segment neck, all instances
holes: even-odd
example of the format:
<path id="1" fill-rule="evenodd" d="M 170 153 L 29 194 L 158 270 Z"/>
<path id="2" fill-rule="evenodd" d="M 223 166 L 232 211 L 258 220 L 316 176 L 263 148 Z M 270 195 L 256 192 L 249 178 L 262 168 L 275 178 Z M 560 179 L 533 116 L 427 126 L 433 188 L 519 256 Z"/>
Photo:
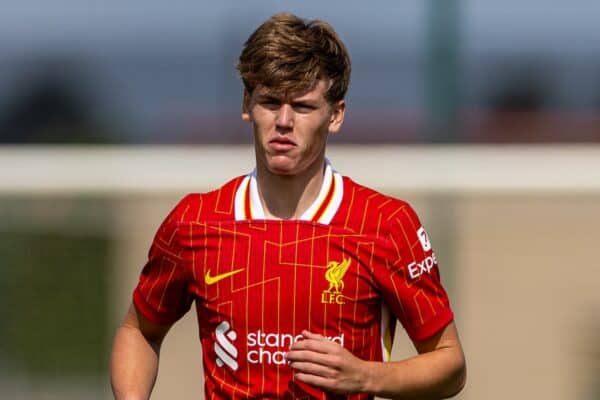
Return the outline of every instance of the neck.
<path id="1" fill-rule="evenodd" d="M 316 199 L 320 191 L 323 182 L 325 162 L 322 160 L 315 163 L 301 174 L 295 175 L 277 175 L 270 172 L 265 166 L 257 165 L 257 176 L 258 190 L 265 213 L 266 217 L 272 219 L 299 219 L 302 215 L 311 205 Z"/>

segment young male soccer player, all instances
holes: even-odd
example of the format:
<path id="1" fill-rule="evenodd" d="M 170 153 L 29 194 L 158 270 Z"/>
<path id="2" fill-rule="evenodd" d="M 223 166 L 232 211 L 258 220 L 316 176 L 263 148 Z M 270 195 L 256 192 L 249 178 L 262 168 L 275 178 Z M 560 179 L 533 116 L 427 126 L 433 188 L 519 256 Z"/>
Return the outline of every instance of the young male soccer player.
<path id="1" fill-rule="evenodd" d="M 247 40 L 237 66 L 245 86 L 242 119 L 254 124 L 256 171 L 234 179 L 214 192 L 188 195 L 174 209 L 159 228 L 133 296 L 133 303 L 115 337 L 111 366 L 113 390 L 117 399 L 148 398 L 157 374 L 159 347 L 170 326 L 195 304 L 202 347 L 206 398 L 365 399 L 375 396 L 408 399 L 432 399 L 452 396 L 462 388 L 465 378 L 465 362 L 446 293 L 441 285 L 436 259 L 426 233 L 413 209 L 406 203 L 366 188 L 337 173 L 325 158 L 326 136 L 340 131 L 345 111 L 344 97 L 349 82 L 350 62 L 346 49 L 332 28 L 323 21 L 307 22 L 289 14 L 277 14 L 261 25 Z M 396 318 L 401 322 L 420 354 L 407 360 L 387 362 Z"/>

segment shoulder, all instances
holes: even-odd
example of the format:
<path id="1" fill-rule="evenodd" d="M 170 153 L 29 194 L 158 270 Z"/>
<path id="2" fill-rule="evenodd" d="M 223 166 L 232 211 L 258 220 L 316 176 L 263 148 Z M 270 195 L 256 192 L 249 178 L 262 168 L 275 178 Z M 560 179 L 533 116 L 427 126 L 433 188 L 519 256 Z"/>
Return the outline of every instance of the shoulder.
<path id="1" fill-rule="evenodd" d="M 176 223 L 197 222 L 212 220 L 229 219 L 234 218 L 234 207 L 236 191 L 244 177 L 243 175 L 232 179 L 219 188 L 205 193 L 192 193 L 188 194 L 181 199 L 170 213 L 168 218 Z"/>
<path id="2" fill-rule="evenodd" d="M 360 233 L 379 236 L 389 234 L 391 227 L 399 222 L 403 224 L 417 217 L 413 208 L 407 201 L 385 194 L 366 186 L 357 183 L 347 176 L 344 176 L 344 199 L 340 214 L 342 221 L 337 221 L 343 223 L 345 227 Z"/>

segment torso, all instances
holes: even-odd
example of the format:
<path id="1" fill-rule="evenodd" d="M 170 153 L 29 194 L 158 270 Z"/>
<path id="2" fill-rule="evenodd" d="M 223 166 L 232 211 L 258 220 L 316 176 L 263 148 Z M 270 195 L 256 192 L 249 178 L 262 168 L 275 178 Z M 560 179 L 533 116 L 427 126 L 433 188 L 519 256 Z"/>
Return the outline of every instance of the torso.
<path id="1" fill-rule="evenodd" d="M 445 293 L 439 284 L 436 265 L 418 278 L 410 276 L 408 269 L 393 267 L 404 262 L 401 258 L 425 259 L 431 251 L 418 250 L 419 240 L 403 238 L 401 233 L 392 233 L 390 226 L 400 219 L 409 232 L 418 230 L 418 220 L 406 203 L 383 195 L 338 175 L 329 180 L 332 186 L 324 189 L 319 201 L 306 214 L 306 220 L 267 220 L 255 217 L 263 211 L 252 200 L 251 182 L 248 177 L 236 178 L 217 191 L 201 195 L 190 195 L 183 200 L 167 220 L 155 240 L 155 247 L 163 247 L 162 242 L 176 243 L 169 248 L 177 250 L 163 257 L 162 266 L 150 268 L 147 280 L 140 283 L 141 290 L 136 295 L 136 305 L 143 310 L 163 307 L 166 319 L 177 319 L 179 312 L 170 317 L 168 309 L 179 308 L 179 299 L 172 300 L 176 306 L 167 307 L 172 297 L 167 288 L 159 296 L 159 289 L 148 290 L 154 281 L 164 283 L 151 275 L 152 271 L 160 271 L 167 279 L 185 281 L 188 301 L 195 300 L 202 346 L 207 398 L 222 399 L 258 397 L 263 398 L 298 398 L 315 399 L 340 398 L 295 381 L 283 357 L 289 346 L 306 329 L 330 338 L 363 359 L 382 361 L 386 359 L 391 343 L 395 319 L 389 319 L 388 308 L 417 335 L 446 323 L 452 318 Z M 170 271 L 164 267 L 164 259 L 168 256 L 176 266 Z M 367 395 L 354 395 L 343 398 L 362 399 Z"/>

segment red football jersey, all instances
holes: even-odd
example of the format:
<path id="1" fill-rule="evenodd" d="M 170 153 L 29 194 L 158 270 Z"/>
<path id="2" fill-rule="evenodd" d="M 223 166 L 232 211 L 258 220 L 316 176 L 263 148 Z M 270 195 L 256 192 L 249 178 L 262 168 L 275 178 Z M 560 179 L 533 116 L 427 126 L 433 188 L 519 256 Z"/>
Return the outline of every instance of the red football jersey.
<path id="1" fill-rule="evenodd" d="M 384 361 L 388 359 L 396 317 L 413 340 L 429 338 L 454 318 L 445 292 L 441 285 L 437 264 L 430 242 L 413 209 L 406 203 L 361 186 L 331 170 L 328 164 L 322 189 L 315 202 L 299 220 L 266 220 L 259 198 L 254 174 L 236 178 L 218 190 L 204 194 L 191 194 L 184 198 L 164 221 L 156 236 L 134 295 L 135 305 L 144 316 L 157 323 L 172 323 L 181 317 L 195 300 L 206 382 L 205 393 L 208 399 L 259 398 L 320 399 L 340 398 L 365 399 L 367 395 L 340 396 L 326 393 L 295 380 L 283 356 L 293 341 L 299 340 L 304 329 L 321 334 L 338 343 L 362 359 Z"/>

